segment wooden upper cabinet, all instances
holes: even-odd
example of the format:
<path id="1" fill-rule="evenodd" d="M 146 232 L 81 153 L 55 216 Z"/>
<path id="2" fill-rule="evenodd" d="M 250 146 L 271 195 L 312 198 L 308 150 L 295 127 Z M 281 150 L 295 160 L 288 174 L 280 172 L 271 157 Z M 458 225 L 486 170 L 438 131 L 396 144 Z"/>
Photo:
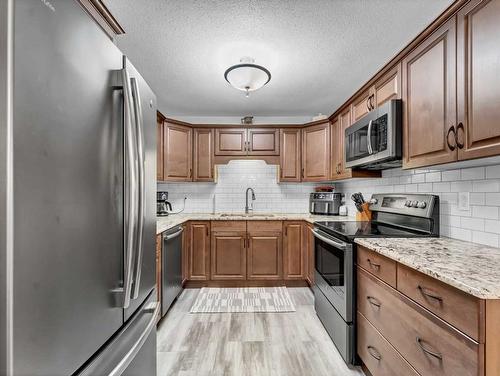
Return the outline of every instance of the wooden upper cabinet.
<path id="1" fill-rule="evenodd" d="M 401 62 L 398 62 L 395 66 L 382 76 L 374 85 L 372 90 L 373 94 L 372 98 L 374 103 L 374 107 L 376 108 L 382 105 L 386 102 L 393 99 L 401 99 L 402 90 L 401 89 L 402 79 L 401 66 Z"/>
<path id="2" fill-rule="evenodd" d="M 193 181 L 201 181 L 210 182 L 214 181 L 214 153 L 213 149 L 214 141 L 214 130 L 207 128 L 195 128 L 193 131 L 193 146 L 194 150 L 193 154 L 194 158 L 193 163 Z"/>
<path id="3" fill-rule="evenodd" d="M 163 129 L 164 119 L 158 112 L 157 117 L 157 181 L 163 181 L 164 165 L 164 144 Z"/>
<path id="4" fill-rule="evenodd" d="M 249 155 L 270 156 L 268 155 L 279 155 L 279 129 L 273 128 L 264 128 L 262 129 L 248 129 L 247 151 Z"/>
<path id="5" fill-rule="evenodd" d="M 457 135 L 458 159 L 466 159 L 484 157 L 500 154 L 500 31 L 500 0 L 472 0 L 458 12 L 457 45 L 457 84 L 458 116 Z"/>
<path id="6" fill-rule="evenodd" d="M 404 156 L 403 160 L 404 168 L 412 168 L 450 162 L 456 160 L 457 154 L 453 132 L 453 128 L 456 124 L 456 56 L 455 51 L 456 33 L 456 25 L 455 18 L 451 18 L 440 27 L 429 37 L 404 58 L 402 63 L 403 75 L 403 95 L 404 115 L 403 136 Z"/>
<path id="7" fill-rule="evenodd" d="M 302 150 L 303 154 L 302 159 L 302 181 L 325 181 L 330 179 L 330 130 L 329 121 L 323 123 L 305 127 L 302 132 Z"/>
<path id="8" fill-rule="evenodd" d="M 305 280 L 308 273 L 307 268 L 307 250 L 304 246 L 304 235 L 302 222 L 287 221 L 283 223 L 284 231 L 284 245 L 283 249 L 284 257 L 284 279 L 290 280 L 294 279 Z"/>
<path id="9" fill-rule="evenodd" d="M 339 115 L 339 123 L 338 128 L 339 136 L 338 134 L 339 144 L 339 178 L 350 177 L 351 169 L 347 169 L 345 166 L 345 155 L 344 151 L 345 145 L 345 131 L 351 124 L 351 112 L 349 107 Z"/>
<path id="10" fill-rule="evenodd" d="M 192 181 L 192 128 L 187 126 L 177 124 L 166 121 L 164 124 L 164 172 L 163 181 Z"/>
<path id="11" fill-rule="evenodd" d="M 341 172 L 341 163 L 343 151 L 343 142 L 341 139 L 341 132 L 339 116 L 332 121 L 330 125 L 331 145 L 331 171 L 332 179 L 338 179 Z"/>
<path id="12" fill-rule="evenodd" d="M 352 106 L 352 121 L 354 122 L 364 117 L 370 111 L 374 108 L 373 93 L 371 88 L 361 94 L 353 101 Z"/>
<path id="13" fill-rule="evenodd" d="M 222 156 L 232 156 L 247 155 L 247 141 L 246 136 L 247 130 L 242 128 L 216 128 L 215 131 L 215 155 Z"/>
<path id="14" fill-rule="evenodd" d="M 280 130 L 280 173 L 279 180 L 285 182 L 301 182 L 301 129 L 286 128 Z"/>
<path id="15" fill-rule="evenodd" d="M 209 280 L 210 274 L 210 221 L 193 221 L 187 226 L 188 236 L 187 235 L 188 243 L 188 280 L 199 280 L 204 281 Z"/>

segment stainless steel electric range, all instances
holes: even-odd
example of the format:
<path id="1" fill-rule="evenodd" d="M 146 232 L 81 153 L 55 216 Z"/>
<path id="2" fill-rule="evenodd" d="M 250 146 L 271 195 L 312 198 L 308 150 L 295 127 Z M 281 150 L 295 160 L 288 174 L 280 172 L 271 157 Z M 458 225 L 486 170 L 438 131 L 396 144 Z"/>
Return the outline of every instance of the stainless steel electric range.
<path id="1" fill-rule="evenodd" d="M 315 308 L 318 316 L 347 364 L 356 365 L 356 335 L 355 331 L 356 291 L 355 269 L 356 251 L 354 239 L 364 237 L 391 237 L 398 238 L 421 237 L 434 237 L 439 236 L 439 197 L 434 195 L 410 194 L 373 194 L 370 203 L 370 209 L 372 213 L 372 220 L 367 222 L 347 221 L 342 222 L 336 221 L 316 222 L 314 230 L 315 242 L 315 283 L 313 287 L 315 298 Z"/>

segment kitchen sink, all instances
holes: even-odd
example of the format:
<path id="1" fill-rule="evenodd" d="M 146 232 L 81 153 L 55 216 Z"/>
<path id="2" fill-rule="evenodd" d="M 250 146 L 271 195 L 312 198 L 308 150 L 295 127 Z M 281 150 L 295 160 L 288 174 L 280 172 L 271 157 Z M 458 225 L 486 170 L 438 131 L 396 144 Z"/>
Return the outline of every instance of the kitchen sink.
<path id="1" fill-rule="evenodd" d="M 256 213 L 224 213 L 220 214 L 220 217 L 274 217 L 274 214 Z"/>

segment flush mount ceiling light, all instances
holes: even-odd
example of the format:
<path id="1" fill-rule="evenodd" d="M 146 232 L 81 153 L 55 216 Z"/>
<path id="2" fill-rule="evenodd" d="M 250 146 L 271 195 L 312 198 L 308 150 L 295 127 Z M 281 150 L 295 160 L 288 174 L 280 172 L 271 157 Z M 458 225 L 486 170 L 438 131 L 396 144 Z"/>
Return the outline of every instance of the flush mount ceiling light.
<path id="1" fill-rule="evenodd" d="M 225 71 L 224 76 L 227 82 L 236 89 L 246 92 L 246 97 L 248 97 L 250 92 L 253 91 L 258 90 L 269 82 L 271 78 L 270 72 L 262 66 L 255 64 L 255 60 L 249 57 L 240 58 L 240 64 L 237 64 L 230 67 Z"/>

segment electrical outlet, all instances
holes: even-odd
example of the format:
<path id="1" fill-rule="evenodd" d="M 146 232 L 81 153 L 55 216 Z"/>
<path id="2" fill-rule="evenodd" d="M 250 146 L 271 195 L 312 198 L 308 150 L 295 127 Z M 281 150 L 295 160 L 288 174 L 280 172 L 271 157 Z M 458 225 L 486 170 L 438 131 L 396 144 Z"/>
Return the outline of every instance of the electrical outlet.
<path id="1" fill-rule="evenodd" d="M 459 210 L 466 211 L 470 210 L 470 193 L 468 192 L 459 192 L 458 195 L 458 206 Z"/>

